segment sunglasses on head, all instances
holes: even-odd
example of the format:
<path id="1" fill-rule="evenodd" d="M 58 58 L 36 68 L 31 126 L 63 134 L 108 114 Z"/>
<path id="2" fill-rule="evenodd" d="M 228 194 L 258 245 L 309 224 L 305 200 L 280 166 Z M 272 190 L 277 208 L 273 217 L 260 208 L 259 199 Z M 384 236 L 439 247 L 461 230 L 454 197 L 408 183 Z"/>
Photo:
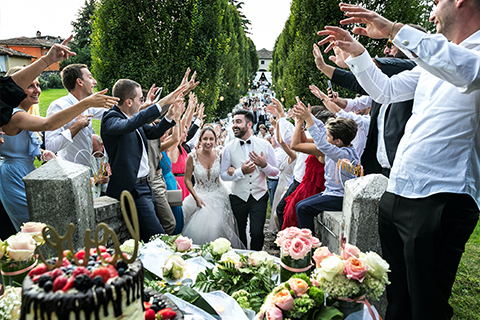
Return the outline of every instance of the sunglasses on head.
<path id="1" fill-rule="evenodd" d="M 385 46 L 385 48 L 392 49 L 393 45 L 394 47 L 392 40 L 388 40 Z"/>

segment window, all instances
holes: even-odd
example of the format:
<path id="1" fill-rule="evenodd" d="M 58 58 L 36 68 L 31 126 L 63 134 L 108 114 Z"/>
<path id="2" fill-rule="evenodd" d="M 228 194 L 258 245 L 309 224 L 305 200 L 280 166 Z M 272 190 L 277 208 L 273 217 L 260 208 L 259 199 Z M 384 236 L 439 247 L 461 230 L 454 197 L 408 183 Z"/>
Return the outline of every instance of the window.
<path id="1" fill-rule="evenodd" d="M 262 65 L 265 64 L 265 61 L 262 60 L 261 63 Z"/>

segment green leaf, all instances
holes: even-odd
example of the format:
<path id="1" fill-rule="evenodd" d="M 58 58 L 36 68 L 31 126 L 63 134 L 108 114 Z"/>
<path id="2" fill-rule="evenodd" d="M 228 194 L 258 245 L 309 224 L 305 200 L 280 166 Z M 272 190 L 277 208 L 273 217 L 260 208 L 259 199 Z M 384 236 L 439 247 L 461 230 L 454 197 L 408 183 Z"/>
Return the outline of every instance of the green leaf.
<path id="1" fill-rule="evenodd" d="M 311 319 L 316 320 L 342 320 L 343 318 L 343 313 L 334 307 L 326 306 L 328 307 L 324 307 L 317 309 L 315 309 L 312 315 Z"/>

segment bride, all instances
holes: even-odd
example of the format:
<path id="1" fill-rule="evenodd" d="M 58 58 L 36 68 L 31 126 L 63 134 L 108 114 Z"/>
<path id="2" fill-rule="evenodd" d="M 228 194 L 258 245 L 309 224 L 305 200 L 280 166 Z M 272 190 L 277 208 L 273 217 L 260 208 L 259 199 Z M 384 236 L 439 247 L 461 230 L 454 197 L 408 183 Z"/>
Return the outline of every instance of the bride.
<path id="1" fill-rule="evenodd" d="M 183 206 L 185 221 L 185 226 L 182 232 L 183 235 L 191 238 L 195 244 L 202 245 L 221 237 L 228 239 L 234 248 L 245 248 L 239 238 L 235 219 L 231 210 L 228 192 L 220 180 L 220 151 L 216 149 L 217 138 L 214 129 L 210 127 L 206 127 L 202 129 L 199 138 L 199 148 L 189 154 L 186 162 L 185 177 L 185 184 L 190 194 L 183 202 Z M 195 182 L 195 187 L 192 186 L 191 177 L 194 172 Z"/>

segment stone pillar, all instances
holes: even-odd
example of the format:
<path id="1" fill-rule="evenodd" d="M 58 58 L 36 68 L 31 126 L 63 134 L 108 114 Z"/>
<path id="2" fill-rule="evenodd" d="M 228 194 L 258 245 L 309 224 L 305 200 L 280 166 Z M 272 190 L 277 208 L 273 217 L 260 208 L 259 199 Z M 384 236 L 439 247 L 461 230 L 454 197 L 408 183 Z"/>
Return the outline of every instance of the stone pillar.
<path id="1" fill-rule="evenodd" d="M 388 178 L 380 174 L 371 174 L 356 179 L 348 180 L 345 185 L 345 189 L 343 205 L 343 210 L 345 222 L 345 233 L 348 243 L 355 245 L 363 252 L 374 251 L 381 255 L 381 250 L 380 241 L 378 233 L 378 204 L 387 187 L 388 182 Z"/>
<path id="2" fill-rule="evenodd" d="M 103 196 L 94 199 L 95 224 L 106 223 L 110 228 L 114 230 L 118 238 L 120 243 L 121 243 L 133 237 L 129 232 L 122 214 L 121 210 L 121 206 L 119 201 L 113 198 L 107 196 Z M 112 245 L 113 243 L 110 238 L 106 245 Z"/>
<path id="3" fill-rule="evenodd" d="M 73 235 L 73 246 L 75 250 L 84 247 L 85 229 L 95 230 L 96 224 L 94 215 L 92 191 L 90 183 L 90 168 L 85 166 L 62 160 L 57 158 L 49 162 L 25 176 L 23 180 L 25 184 L 30 221 L 42 222 L 54 227 L 61 236 L 65 234 L 70 223 L 75 224 L 75 231 Z M 51 251 L 41 250 L 46 253 Z M 64 242 L 64 246 L 68 245 Z"/>

